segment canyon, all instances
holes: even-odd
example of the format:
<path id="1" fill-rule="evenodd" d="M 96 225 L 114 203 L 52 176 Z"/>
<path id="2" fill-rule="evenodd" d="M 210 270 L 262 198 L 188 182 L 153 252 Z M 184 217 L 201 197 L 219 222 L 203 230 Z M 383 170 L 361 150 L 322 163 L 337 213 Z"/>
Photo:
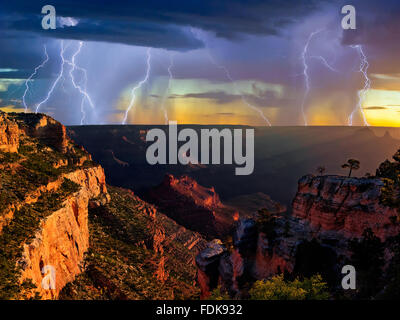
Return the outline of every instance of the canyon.
<path id="1" fill-rule="evenodd" d="M 233 239 L 233 247 L 229 248 L 219 240 L 213 240 L 196 258 L 198 269 L 198 282 L 201 288 L 202 298 L 210 297 L 212 291 L 218 287 L 227 292 L 231 297 L 245 298 L 247 294 L 246 287 L 249 283 L 283 273 L 304 276 L 309 272 L 322 273 L 327 281 L 335 288 L 340 287 L 340 269 L 347 264 L 354 264 L 350 243 L 356 239 L 363 239 L 365 230 L 370 230 L 385 246 L 385 272 L 394 254 L 390 245 L 392 240 L 400 233 L 399 213 L 398 208 L 385 205 L 382 200 L 383 191 L 385 187 L 383 179 L 377 177 L 367 178 L 351 178 L 340 176 L 320 176 L 306 175 L 299 180 L 297 193 L 292 203 L 292 214 L 272 214 L 273 221 L 273 231 L 264 232 L 257 219 L 268 213 L 262 212 L 256 218 L 242 218 L 236 223 Z"/>
<path id="2" fill-rule="evenodd" d="M 213 187 L 209 188 L 200 185 L 193 179 L 187 176 L 176 177 L 170 174 L 167 174 L 161 184 L 149 190 L 145 197 L 148 201 L 157 205 L 160 209 L 168 214 L 174 220 L 190 229 L 195 230 L 208 237 L 222 237 L 226 235 L 231 231 L 235 217 L 238 213 L 234 208 L 223 204 L 218 195 Z"/>
<path id="3" fill-rule="evenodd" d="M 194 297 L 198 294 L 198 288 L 193 285 L 196 270 L 194 260 L 197 253 L 204 248 L 206 243 L 201 235 L 184 228 L 135 195 L 133 191 L 107 186 L 104 169 L 93 161 L 91 155 L 69 138 L 63 125 L 48 116 L 41 114 L 0 113 L 0 199 L 0 295 L 2 299 L 79 299 L 84 294 L 86 299 L 104 298 L 119 299 Z M 104 266 L 106 255 L 108 262 L 113 261 L 112 266 Z M 114 274 L 110 271 L 119 266 Z M 111 250 L 110 243 L 116 244 Z"/>
<path id="4" fill-rule="evenodd" d="M 288 277 L 307 277 L 319 273 L 334 292 L 338 290 L 341 266 L 354 263 L 353 241 L 363 241 L 367 229 L 384 248 L 382 275 L 388 280 L 390 267 L 396 257 L 395 240 L 400 232 L 398 200 L 399 196 L 398 177 L 400 167 L 398 160 L 382 162 L 375 174 L 357 178 L 334 174 L 317 176 L 309 173 L 300 178 L 290 203 L 275 201 L 247 177 L 238 177 L 235 184 L 219 176 L 218 188 L 212 185 L 219 173 L 230 170 L 220 167 L 192 165 L 177 169 L 170 166 L 154 169 L 154 175 L 163 178 L 144 181 L 137 193 L 124 183 L 130 176 L 127 171 L 135 173 L 134 182 L 144 178 L 140 155 L 145 154 L 145 129 L 133 127 L 115 129 L 111 126 L 104 129 L 111 137 L 101 145 L 106 159 L 97 148 L 94 158 L 104 164 L 105 169 L 94 161 L 91 154 L 68 136 L 77 137 L 88 128 L 67 129 L 51 117 L 41 114 L 0 113 L 0 299 L 194 299 L 210 297 L 216 288 L 225 291 L 233 298 L 245 299 L 252 284 L 257 280 L 268 279 L 277 274 L 283 274 Z M 266 179 L 256 164 L 255 175 L 263 185 L 278 186 L 281 178 Z M 54 288 L 42 286 L 49 266 L 55 269 Z M 130 149 L 119 148 L 115 140 L 134 149 L 136 158 L 132 162 Z M 382 138 L 391 145 L 395 141 L 386 135 Z M 93 141 L 88 138 L 86 146 L 93 148 Z M 107 185 L 109 178 L 119 187 Z M 349 139 L 342 133 L 340 143 Z M 256 130 L 256 140 L 264 133 Z M 276 169 L 272 160 L 269 170 Z M 96 126 L 90 129 L 100 135 Z M 363 130 L 364 138 L 371 133 Z M 119 129 L 125 133 L 121 139 Z M 289 152 L 290 158 L 297 159 Z"/>

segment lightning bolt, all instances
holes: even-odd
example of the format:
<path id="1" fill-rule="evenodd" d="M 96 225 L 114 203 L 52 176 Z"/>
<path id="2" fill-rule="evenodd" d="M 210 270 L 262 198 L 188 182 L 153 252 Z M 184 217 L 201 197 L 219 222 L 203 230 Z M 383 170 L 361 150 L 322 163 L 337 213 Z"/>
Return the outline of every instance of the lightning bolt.
<path id="1" fill-rule="evenodd" d="M 162 108 L 164 115 L 165 120 L 165 124 L 168 124 L 169 122 L 167 108 L 166 110 L 165 104 L 168 94 L 170 90 L 171 80 L 173 79 L 172 70 L 174 63 L 174 54 L 171 53 L 170 56 L 170 63 L 167 69 L 169 76 L 168 83 L 162 103 Z"/>
<path id="2" fill-rule="evenodd" d="M 221 69 L 232 84 L 235 92 L 239 93 L 243 102 L 243 103 L 256 112 L 257 112 L 267 125 L 272 126 L 269 120 L 268 119 L 260 109 L 253 105 L 248 102 L 245 97 L 240 91 L 236 83 L 232 77 L 227 67 L 224 66 L 218 63 L 217 62 L 211 54 L 206 42 L 199 34 L 199 33 L 194 30 L 194 28 L 191 28 L 191 31 L 195 37 L 204 43 L 206 50 L 210 60 L 217 68 Z"/>
<path id="3" fill-rule="evenodd" d="M 81 121 L 81 125 L 84 124 L 86 116 L 84 105 L 85 101 L 87 101 L 92 109 L 95 110 L 95 107 L 92 100 L 90 96 L 87 92 L 87 70 L 81 67 L 77 66 L 75 60 L 78 54 L 80 53 L 83 46 L 83 42 L 79 40 L 79 45 L 77 50 L 74 53 L 71 58 L 71 60 L 66 60 L 66 61 L 71 67 L 69 74 L 71 79 L 71 81 L 75 89 L 76 89 L 80 92 L 82 96 L 81 105 L 81 115 L 82 113 Z M 74 75 L 74 71 L 76 71 L 77 70 L 83 73 L 83 87 L 80 85 L 78 85 L 75 79 Z"/>
<path id="4" fill-rule="evenodd" d="M 233 84 L 235 92 L 238 92 L 244 104 L 245 104 L 253 110 L 257 112 L 266 123 L 267 125 L 272 126 L 270 122 L 261 110 L 255 106 L 249 103 L 244 96 L 239 90 L 236 83 L 232 77 L 228 69 L 224 66 L 217 63 L 208 51 L 208 56 L 209 54 L 210 59 L 215 66 L 223 70 L 226 76 L 230 81 Z"/>
<path id="5" fill-rule="evenodd" d="M 25 112 L 27 112 L 28 108 L 26 101 L 26 95 L 29 90 L 29 82 L 33 80 L 31 79 L 37 74 L 38 70 L 44 67 L 47 62 L 48 62 L 49 58 L 47 51 L 46 45 L 44 45 L 45 60 L 39 65 L 36 67 L 35 68 L 33 73 L 26 79 L 25 84 L 25 90 L 23 94 L 22 101 L 23 99 L 23 104 L 25 108 Z"/>
<path id="6" fill-rule="evenodd" d="M 329 64 L 327 60 L 322 56 L 310 56 L 310 58 L 312 58 L 320 60 L 322 63 L 324 65 L 330 70 L 334 72 L 337 72 L 338 74 L 339 71 Z"/>
<path id="7" fill-rule="evenodd" d="M 136 99 L 136 91 L 139 89 L 148 81 L 150 73 L 151 65 L 150 63 L 151 59 L 151 51 L 149 47 L 147 50 L 147 56 L 146 65 L 147 65 L 146 69 L 146 73 L 144 79 L 139 82 L 136 86 L 132 88 L 131 93 L 131 100 L 129 105 L 127 109 L 126 110 L 125 115 L 123 119 L 122 124 L 125 125 L 127 121 L 127 119 L 129 112 L 133 106 Z"/>
<path id="8" fill-rule="evenodd" d="M 82 96 L 81 105 L 81 114 L 82 112 L 81 124 L 84 124 L 85 119 L 86 115 L 85 111 L 84 106 L 86 100 L 94 111 L 95 109 L 94 105 L 90 96 L 87 92 L 86 85 L 87 87 L 87 70 L 83 68 L 76 65 L 75 60 L 78 54 L 80 53 L 84 43 L 80 40 L 77 50 L 73 54 L 70 61 L 64 57 L 65 51 L 69 46 L 70 44 L 69 42 L 65 47 L 62 39 L 60 45 L 61 49 L 60 52 L 61 64 L 59 73 L 49 90 L 46 96 L 43 100 L 36 104 L 36 113 L 38 113 L 42 105 L 47 102 L 53 93 L 57 85 L 61 79 L 63 80 L 62 85 L 65 92 L 65 89 L 63 83 L 65 80 L 64 74 L 65 68 L 65 64 L 68 64 L 71 68 L 69 74 L 71 81 L 75 89 L 79 90 Z M 28 107 L 26 103 L 26 95 L 29 90 L 29 81 L 32 81 L 32 78 L 37 74 L 38 70 L 44 66 L 49 59 L 46 46 L 44 46 L 46 58 L 40 65 L 36 67 L 34 71 L 29 78 L 25 81 L 25 91 L 23 95 L 23 103 L 25 107 L 25 112 L 27 111 Z M 78 84 L 75 79 L 74 74 L 75 70 L 82 72 L 83 76 L 83 86 Z"/>
<path id="9" fill-rule="evenodd" d="M 62 63 L 61 64 L 60 71 L 57 77 L 53 83 L 44 100 L 43 100 L 36 105 L 36 111 L 34 112 L 38 113 L 40 109 L 41 106 L 48 101 L 52 94 L 55 88 L 62 77 L 64 72 L 64 66 L 65 62 L 64 53 L 65 51 L 64 42 L 65 41 L 61 40 L 61 48 L 60 55 Z"/>
<path id="10" fill-rule="evenodd" d="M 364 101 L 366 93 L 370 89 L 371 85 L 371 82 L 368 76 L 368 72 L 369 64 L 366 56 L 361 45 L 355 45 L 351 47 L 357 50 L 359 54 L 360 58 L 360 65 L 359 72 L 363 74 L 365 80 L 363 89 L 360 91 L 358 91 L 358 102 L 356 106 L 348 118 L 348 122 L 351 127 L 353 124 L 353 117 L 358 108 L 359 109 L 362 115 L 364 123 L 364 125 L 369 126 L 369 124 L 367 121 L 364 111 L 362 107 L 362 102 Z"/>
<path id="11" fill-rule="evenodd" d="M 306 100 L 308 96 L 310 89 L 310 78 L 308 72 L 307 55 L 309 46 L 311 41 L 314 36 L 322 31 L 323 30 L 318 30 L 313 32 L 309 35 L 309 36 L 302 52 L 301 58 L 303 65 L 303 74 L 305 82 L 305 90 L 301 106 L 301 110 L 304 122 L 304 125 L 307 126 L 307 120 L 304 109 Z"/>

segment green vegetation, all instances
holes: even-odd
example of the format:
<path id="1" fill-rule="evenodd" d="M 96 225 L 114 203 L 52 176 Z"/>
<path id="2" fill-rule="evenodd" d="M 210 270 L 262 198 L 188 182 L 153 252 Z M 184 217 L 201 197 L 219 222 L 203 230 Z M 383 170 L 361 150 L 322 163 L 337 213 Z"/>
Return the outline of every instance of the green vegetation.
<path id="1" fill-rule="evenodd" d="M 20 145 L 18 151 L 18 153 L 24 155 L 28 155 L 35 152 L 35 149 L 33 145 L 30 145 L 25 143 L 25 144 Z"/>
<path id="2" fill-rule="evenodd" d="M 40 143 L 37 139 L 24 136 L 20 143 L 18 153 L 10 153 L 0 152 L 0 165 L 3 165 L 0 171 L 0 216 L 10 204 L 23 201 L 30 192 L 33 192 L 41 186 L 57 179 L 64 173 L 68 173 L 77 169 L 74 160 L 78 160 L 82 157 L 89 157 L 86 153 L 77 146 L 74 147 L 71 152 L 64 154 Z M 96 165 L 93 161 L 86 160 L 83 165 L 84 168 L 92 167 Z M 68 165 L 58 167 L 60 163 L 68 163 Z"/>
<path id="3" fill-rule="evenodd" d="M 231 298 L 229 295 L 226 291 L 227 290 L 222 289 L 221 286 L 218 286 L 218 287 L 211 291 L 211 295 L 207 298 L 210 300 L 230 300 Z"/>
<path id="4" fill-rule="evenodd" d="M 52 164 L 52 163 L 48 161 L 44 161 L 42 153 L 38 154 L 34 153 L 32 153 L 29 157 L 21 163 L 23 167 L 33 172 L 36 172 L 44 183 L 49 183 L 50 179 L 54 179 L 58 177 L 60 173 L 60 170 L 56 169 Z"/>
<path id="5" fill-rule="evenodd" d="M 384 186 L 381 190 L 381 194 L 380 199 L 382 203 L 388 206 L 393 208 L 397 208 L 400 215 L 400 148 L 393 157 L 393 162 L 387 160 L 382 163 L 379 167 L 376 172 L 376 176 L 382 179 L 384 183 Z"/>
<path id="6" fill-rule="evenodd" d="M 22 267 L 16 263 L 21 257 L 23 250 L 23 245 L 28 244 L 32 241 L 41 221 L 55 211 L 61 208 L 63 203 L 69 195 L 79 190 L 80 186 L 69 180 L 65 179 L 60 188 L 55 192 L 51 192 L 43 193 L 38 199 L 38 201 L 30 205 L 26 205 L 14 213 L 14 216 L 10 223 L 4 227 L 0 236 L 0 299 L 7 299 L 24 298 L 27 293 L 31 290 L 33 285 L 28 281 L 21 286 L 18 281 Z"/>
<path id="7" fill-rule="evenodd" d="M 343 168 L 349 168 L 349 172 L 348 176 L 350 179 L 353 170 L 358 170 L 360 167 L 360 161 L 359 161 L 355 159 L 349 159 L 346 163 L 341 166 Z"/>
<path id="8" fill-rule="evenodd" d="M 380 198 L 381 202 L 385 205 L 394 208 L 400 208 L 400 203 L 398 185 L 397 186 L 395 180 L 388 178 L 382 178 L 384 185 L 381 189 L 381 193 Z"/>
<path id="9" fill-rule="evenodd" d="M 19 154 L 15 153 L 4 152 L 0 151 L 0 164 L 14 163 L 18 161 L 21 157 Z"/>
<path id="10" fill-rule="evenodd" d="M 329 299 L 330 295 L 329 296 L 327 284 L 322 279 L 321 275 L 315 275 L 310 278 L 306 278 L 303 280 L 296 279 L 293 281 L 285 281 L 283 275 L 277 275 L 268 280 L 264 280 L 256 281 L 249 291 L 250 299 L 255 300 L 324 300 Z"/>
<path id="11" fill-rule="evenodd" d="M 298 277 L 292 281 L 286 280 L 282 274 L 280 275 L 276 275 L 269 279 L 259 280 L 253 283 L 248 293 L 249 294 L 248 298 L 251 300 L 326 300 L 331 297 L 327 285 L 323 280 L 321 276 L 317 274 L 309 278 L 305 278 L 301 281 Z M 229 300 L 231 298 L 227 292 L 219 286 L 212 291 L 209 300 Z"/>
<path id="12" fill-rule="evenodd" d="M 66 178 L 64 178 L 63 182 L 61 185 L 60 189 L 62 193 L 67 194 L 71 194 L 79 191 L 81 187 L 80 185 Z"/>

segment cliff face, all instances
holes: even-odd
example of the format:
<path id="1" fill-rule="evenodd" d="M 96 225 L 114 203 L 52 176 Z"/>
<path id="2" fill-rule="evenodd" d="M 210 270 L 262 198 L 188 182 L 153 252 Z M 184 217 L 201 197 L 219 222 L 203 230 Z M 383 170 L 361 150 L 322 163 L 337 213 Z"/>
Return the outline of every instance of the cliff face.
<path id="1" fill-rule="evenodd" d="M 103 168 L 93 162 L 90 155 L 66 136 L 64 126 L 47 116 L 39 114 L 0 114 L 0 235 L 0 299 L 22 299 L 38 297 L 42 299 L 151 299 L 198 298 L 199 290 L 194 284 L 196 272 L 194 258 L 205 246 L 205 241 L 200 234 L 186 229 L 128 190 L 110 187 L 112 198 L 108 192 Z M 198 191 L 195 197 L 209 212 L 221 206 L 218 197 L 212 189 L 202 188 L 188 180 L 184 180 L 182 185 L 171 180 L 171 190 L 185 198 L 187 190 Z"/>
<path id="2" fill-rule="evenodd" d="M 1 243 L 0 254 L 3 259 L 1 267 L 0 294 L 3 298 L 28 298 L 39 294 L 42 299 L 57 298 L 61 289 L 81 272 L 84 255 L 89 246 L 88 215 L 88 207 L 103 205 L 109 200 L 103 168 L 91 162 L 91 157 L 84 149 L 77 146 L 66 135 L 65 127 L 50 117 L 40 114 L 8 114 L 0 113 L 0 163 L 2 167 L 0 183 L 0 239 Z M 29 282 L 33 283 L 33 289 L 24 290 L 21 285 Z M 54 279 L 49 289 L 49 279 Z"/>
<path id="3" fill-rule="evenodd" d="M 400 230 L 400 226 L 392 221 L 397 219 L 397 210 L 383 205 L 380 200 L 381 192 L 384 184 L 380 179 L 354 178 L 349 178 L 338 176 L 328 176 L 316 177 L 309 175 L 300 178 L 298 186 L 298 191 L 293 201 L 293 215 L 299 218 L 309 222 L 312 227 L 317 230 L 328 231 L 335 231 L 343 235 L 348 238 L 361 237 L 365 229 L 369 228 L 383 241 L 390 237 L 398 234 Z"/>
<path id="4" fill-rule="evenodd" d="M 89 168 L 83 168 L 73 171 L 61 174 L 57 179 L 39 187 L 24 195 L 23 199 L 20 201 L 15 201 L 9 204 L 0 214 L 0 235 L 4 226 L 11 222 L 15 212 L 25 205 L 37 202 L 42 193 L 55 191 L 60 188 L 65 178 L 66 178 L 82 186 L 88 193 L 89 199 L 93 199 L 103 195 L 105 199 L 108 199 L 107 192 L 104 170 L 101 166 L 94 166 Z"/>
<path id="5" fill-rule="evenodd" d="M 247 282 L 258 279 L 263 279 L 282 272 L 292 272 L 294 268 L 296 248 L 298 244 L 307 239 L 307 237 L 297 236 L 292 238 L 284 235 L 283 225 L 278 224 L 276 229 L 278 237 L 272 241 L 263 232 L 259 232 L 255 220 L 246 218 L 238 221 L 233 238 L 233 248 L 229 251 L 219 240 L 215 240 L 209 243 L 207 249 L 203 250 L 196 258 L 196 262 L 198 269 L 198 283 L 201 289 L 201 298 L 208 298 L 212 290 L 220 285 L 222 289 L 227 291 L 231 297 L 240 298 L 245 298 L 246 294 L 243 289 Z"/>
<path id="6" fill-rule="evenodd" d="M 0 111 L 0 151 L 9 152 L 17 152 L 19 145 L 19 132 L 18 125 L 14 122 L 9 120 L 6 114 Z"/>
<path id="7" fill-rule="evenodd" d="M 81 186 L 81 190 L 71 196 L 62 204 L 62 208 L 52 213 L 47 218 L 42 220 L 39 227 L 34 236 L 33 242 L 23 244 L 22 258 L 17 263 L 22 267 L 22 271 L 20 281 L 31 279 L 38 289 L 34 292 L 38 292 L 43 299 L 50 299 L 57 298 L 60 291 L 67 283 L 74 280 L 75 276 L 83 270 L 81 264 L 89 245 L 88 214 L 89 203 L 91 199 L 100 198 L 104 204 L 108 198 L 105 182 L 104 172 L 101 167 L 94 167 L 94 168 L 79 170 L 72 172 L 67 175 L 70 180 Z M 55 289 L 50 290 L 43 288 L 42 282 L 45 276 L 42 271 L 45 266 L 50 266 L 54 268 Z"/>
<path id="8" fill-rule="evenodd" d="M 162 183 L 158 186 L 150 190 L 146 198 L 168 214 L 172 218 L 184 226 L 200 232 L 206 236 L 217 237 L 227 234 L 234 223 L 236 210 L 221 203 L 218 195 L 213 188 L 208 188 L 200 185 L 193 179 L 187 176 L 177 178 L 171 175 L 166 175 Z"/>
<path id="9" fill-rule="evenodd" d="M 31 137 L 36 138 L 45 145 L 52 147 L 58 151 L 64 153 L 66 152 L 69 140 L 66 133 L 66 128 L 62 124 L 50 117 L 44 114 L 18 113 L 20 114 L 13 114 L 16 120 L 25 125 L 20 127 L 24 130 L 27 135 Z"/>
<path id="10" fill-rule="evenodd" d="M 87 220 L 88 197 L 86 192 L 80 192 L 66 201 L 63 208 L 52 213 L 48 218 L 41 222 L 39 230 L 35 234 L 33 241 L 28 244 L 24 244 L 22 259 L 18 262 L 22 267 L 21 282 L 29 278 L 38 288 L 34 291 L 39 293 L 42 299 L 48 299 L 57 298 L 59 292 L 68 282 L 73 280 L 81 271 L 80 263 L 82 262 L 84 253 L 88 249 L 89 241 L 89 236 Z M 47 269 L 48 266 L 54 268 L 55 289 L 49 289 L 43 288 L 42 281 L 46 281 L 42 272 L 43 268 Z"/>

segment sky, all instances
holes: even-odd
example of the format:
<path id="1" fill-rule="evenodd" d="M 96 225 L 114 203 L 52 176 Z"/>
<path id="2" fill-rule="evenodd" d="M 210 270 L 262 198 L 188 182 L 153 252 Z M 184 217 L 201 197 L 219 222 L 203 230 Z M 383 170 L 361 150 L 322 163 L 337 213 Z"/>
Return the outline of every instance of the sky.
<path id="1" fill-rule="evenodd" d="M 82 1 L 26 1 L 14 0 L 0 3 L 0 110 L 11 112 L 43 112 L 68 125 L 91 124 L 163 124 L 170 120 L 183 124 L 242 124 L 256 126 L 317 125 L 400 126 L 400 2 L 396 0 L 361 0 L 346 2 L 339 0 L 239 0 L 212 0 Z M 356 30 L 343 30 L 341 7 L 351 4 L 356 8 Z M 42 6 L 52 4 L 56 10 L 56 30 L 42 28 Z"/>

